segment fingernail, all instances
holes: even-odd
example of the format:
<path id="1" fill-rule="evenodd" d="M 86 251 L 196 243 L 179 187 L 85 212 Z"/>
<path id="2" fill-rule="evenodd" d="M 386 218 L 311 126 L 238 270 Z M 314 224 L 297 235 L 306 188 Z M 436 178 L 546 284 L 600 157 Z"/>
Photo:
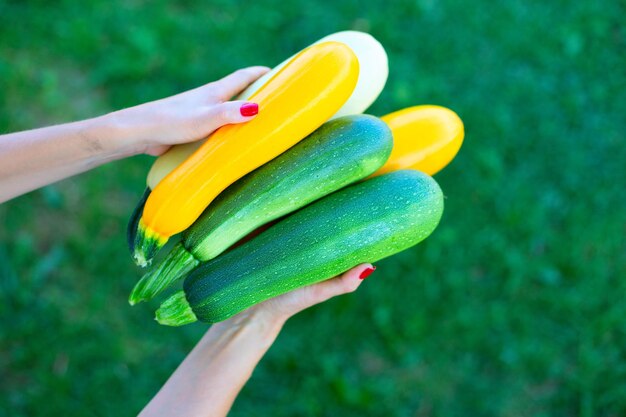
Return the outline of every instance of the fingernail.
<path id="1" fill-rule="evenodd" d="M 242 116 L 247 117 L 253 116 L 257 114 L 258 114 L 258 107 L 259 107 L 257 103 L 244 103 L 240 108 L 240 112 Z"/>
<path id="2" fill-rule="evenodd" d="M 376 269 L 375 265 L 374 267 L 369 267 L 364 270 L 364 272 L 363 270 L 359 276 L 360 279 L 363 280 L 372 274 Z"/>

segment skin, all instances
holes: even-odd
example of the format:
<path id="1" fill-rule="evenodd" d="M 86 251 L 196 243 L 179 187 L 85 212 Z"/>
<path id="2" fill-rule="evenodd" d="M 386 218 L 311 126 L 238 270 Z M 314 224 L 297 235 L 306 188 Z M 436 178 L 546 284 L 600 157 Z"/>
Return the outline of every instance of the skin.
<path id="1" fill-rule="evenodd" d="M 254 118 L 241 116 L 239 107 L 246 102 L 228 100 L 242 91 L 251 83 L 268 71 L 266 67 L 250 67 L 235 72 L 219 80 L 180 94 L 86 120 L 10 134 L 0 135 L 0 203 L 41 187 L 88 170 L 108 162 L 140 154 L 160 155 L 173 145 L 204 139 L 218 128 L 226 124 L 246 122 Z M 301 288 L 259 304 L 225 321 L 213 325 L 140 414 L 142 416 L 226 416 L 236 397 L 265 353 L 271 346 L 287 319 L 300 311 L 338 295 L 355 291 L 362 282 L 361 274 L 374 270 L 371 264 L 362 264 L 340 276 L 311 286 Z"/>
<path id="2" fill-rule="evenodd" d="M 243 117 L 239 110 L 243 101 L 227 101 L 267 71 L 267 67 L 251 67 L 234 72 L 220 80 L 180 94 L 86 120 L 0 136 L 0 203 L 43 186 L 88 170 L 107 162 L 143 153 L 158 155 L 163 153 L 172 145 L 195 141 L 206 137 L 215 130 L 225 124 L 247 122 L 255 117 Z"/>
<path id="3" fill-rule="evenodd" d="M 362 272 L 372 267 L 369 263 L 358 266 L 338 277 L 296 290 L 261 303 L 225 321 L 213 325 L 142 412 L 140 417 L 183 416 L 226 416 L 239 392 L 250 377 L 255 367 L 273 343 L 286 320 L 293 315 L 311 306 L 338 295 L 355 291 L 363 281 L 359 277 Z"/>

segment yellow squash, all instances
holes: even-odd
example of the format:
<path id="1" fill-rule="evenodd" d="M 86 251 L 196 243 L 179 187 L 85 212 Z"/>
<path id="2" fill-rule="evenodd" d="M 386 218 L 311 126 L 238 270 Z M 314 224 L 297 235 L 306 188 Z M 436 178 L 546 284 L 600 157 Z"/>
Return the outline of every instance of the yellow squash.
<path id="1" fill-rule="evenodd" d="M 375 176 L 402 169 L 413 169 L 421 171 L 431 176 L 443 169 L 455 156 L 461 147 L 464 137 L 464 128 L 463 123 L 457 114 L 451 110 L 444 107 L 432 105 L 422 105 L 406 108 L 386 115 L 380 118 L 386 122 L 392 131 L 394 142 L 392 153 L 386 164 L 372 175 Z"/>
<path id="2" fill-rule="evenodd" d="M 147 199 L 136 237 L 134 257 L 138 265 L 146 265 L 171 236 L 184 230 L 193 223 L 216 196 L 235 181 L 290 148 L 330 118 L 349 98 L 357 83 L 359 72 L 359 63 L 351 49 L 344 44 L 336 42 L 326 42 L 304 49 L 249 99 L 259 104 L 260 112 L 256 118 L 247 123 L 227 125 L 221 128 L 183 163 L 167 175 L 155 188 Z"/>
<path id="3" fill-rule="evenodd" d="M 344 104 L 331 118 L 332 119 L 346 115 L 363 113 L 378 97 L 382 91 L 386 82 L 388 74 L 388 57 L 383 47 L 372 35 L 357 31 L 342 31 L 327 36 L 319 40 L 315 44 L 333 41 L 343 43 L 350 47 L 357 57 L 359 64 L 359 76 L 357 84 L 351 96 Z M 174 146 L 155 160 L 147 176 L 147 185 L 149 189 L 154 189 L 163 178 L 202 145 L 203 141 L 198 141 Z M 237 97 L 238 100 L 247 100 L 288 63 L 297 55 L 293 55 L 259 78 Z"/>

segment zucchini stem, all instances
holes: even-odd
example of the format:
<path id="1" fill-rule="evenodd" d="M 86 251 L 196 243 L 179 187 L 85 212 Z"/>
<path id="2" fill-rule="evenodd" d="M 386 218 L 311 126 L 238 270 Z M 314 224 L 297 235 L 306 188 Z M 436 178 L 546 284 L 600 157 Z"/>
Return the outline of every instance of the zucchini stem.
<path id="1" fill-rule="evenodd" d="M 175 326 L 180 326 L 195 322 L 197 318 L 192 310 L 190 305 L 187 300 L 183 290 L 177 292 L 163 302 L 155 314 L 155 319 L 160 325 Z"/>
<path id="2" fill-rule="evenodd" d="M 133 305 L 139 302 L 151 299 L 181 279 L 198 266 L 200 262 L 179 242 L 174 246 L 165 259 L 160 262 L 157 267 L 143 276 L 137 283 L 133 289 L 129 297 L 129 303 Z"/>
<path id="3" fill-rule="evenodd" d="M 143 221 L 143 219 L 139 219 L 137 233 L 135 237 L 134 251 L 133 255 L 135 263 L 139 266 L 144 267 L 150 264 L 153 258 L 160 249 L 164 246 L 168 239 L 168 238 L 162 236 L 148 227 Z"/>

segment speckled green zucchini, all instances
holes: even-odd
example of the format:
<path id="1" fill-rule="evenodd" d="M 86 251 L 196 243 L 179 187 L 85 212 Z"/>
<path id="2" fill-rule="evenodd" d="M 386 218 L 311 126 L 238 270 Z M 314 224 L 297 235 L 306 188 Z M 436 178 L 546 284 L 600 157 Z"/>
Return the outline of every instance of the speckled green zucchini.
<path id="1" fill-rule="evenodd" d="M 334 193 L 296 212 L 245 244 L 198 267 L 184 281 L 184 294 L 177 293 L 157 310 L 157 320 L 164 325 L 180 325 L 199 320 L 210 323 L 222 321 L 255 304 L 297 288 L 331 278 L 361 263 L 377 261 L 415 245 L 430 235 L 439 222 L 443 209 L 443 197 L 440 188 L 432 178 L 418 171 L 402 170 L 367 180 Z"/>
<path id="2" fill-rule="evenodd" d="M 354 115 L 339 118 L 324 124 L 308 137 L 286 152 L 235 183 L 221 194 L 192 226 L 184 232 L 181 240 L 159 264 L 139 281 L 128 299 L 131 304 L 152 298 L 191 271 L 201 263 L 214 258 L 252 231 L 271 221 L 296 210 L 322 197 L 368 176 L 376 171 L 387 161 L 393 146 L 392 133 L 386 124 L 376 117 L 364 115 Z"/>

